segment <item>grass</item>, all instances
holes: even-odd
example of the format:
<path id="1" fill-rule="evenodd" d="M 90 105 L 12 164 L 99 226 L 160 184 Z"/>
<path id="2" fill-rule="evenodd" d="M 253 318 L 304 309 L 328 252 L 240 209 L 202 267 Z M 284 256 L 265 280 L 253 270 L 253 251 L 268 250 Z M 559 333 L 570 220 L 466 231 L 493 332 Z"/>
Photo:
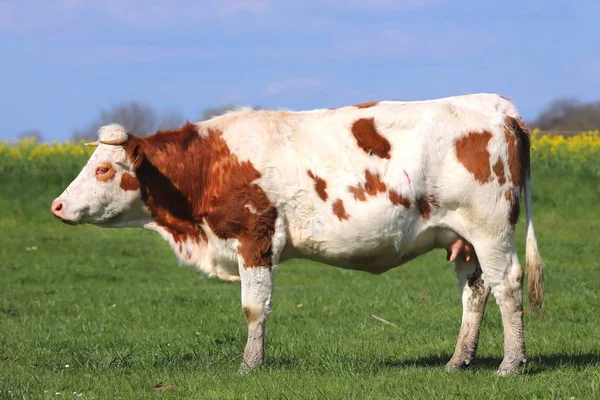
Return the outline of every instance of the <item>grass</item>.
<path id="1" fill-rule="evenodd" d="M 78 172 L 70 166 L 64 170 L 0 173 L 0 399 L 82 398 L 87 399 L 141 399 L 166 398 L 211 399 L 275 398 L 279 399 L 458 398 L 532 398 L 583 399 L 600 398 L 600 262 L 597 255 L 600 244 L 600 189 L 595 176 L 561 167 L 535 171 L 533 176 L 536 232 L 546 264 L 546 315 L 525 314 L 528 361 L 522 375 L 501 378 L 494 375 L 502 357 L 502 330 L 499 310 L 491 298 L 484 320 L 477 360 L 468 371 L 450 374 L 443 369 L 453 350 L 460 323 L 461 307 L 452 266 L 446 262 L 443 251 L 436 251 L 378 277 L 297 260 L 280 266 L 276 276 L 274 311 L 268 322 L 266 365 L 245 377 L 236 374 L 244 346 L 246 329 L 239 302 L 238 284 L 221 282 L 177 265 L 173 254 L 157 235 L 139 230 L 105 230 L 89 226 L 71 227 L 60 224 L 49 215 L 49 203 Z M 524 229 L 522 222 L 518 226 L 518 245 L 522 261 Z M 372 313 L 396 324 L 388 326 L 368 317 Z M 162 391 L 152 388 L 163 381 Z"/>

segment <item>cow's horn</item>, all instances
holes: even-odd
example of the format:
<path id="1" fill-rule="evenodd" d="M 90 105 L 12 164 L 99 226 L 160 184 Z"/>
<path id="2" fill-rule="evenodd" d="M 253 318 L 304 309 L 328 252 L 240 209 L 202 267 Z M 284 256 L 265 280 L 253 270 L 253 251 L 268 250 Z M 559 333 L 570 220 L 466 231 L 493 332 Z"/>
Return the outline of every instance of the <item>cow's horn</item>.
<path id="1" fill-rule="evenodd" d="M 98 142 L 102 144 L 109 145 L 117 146 L 122 145 L 126 143 L 128 139 L 128 137 L 124 137 L 126 138 L 121 138 L 110 140 L 99 140 Z"/>
<path id="2" fill-rule="evenodd" d="M 99 141 L 96 141 L 92 142 L 84 143 L 85 146 L 95 147 L 99 145 Z"/>

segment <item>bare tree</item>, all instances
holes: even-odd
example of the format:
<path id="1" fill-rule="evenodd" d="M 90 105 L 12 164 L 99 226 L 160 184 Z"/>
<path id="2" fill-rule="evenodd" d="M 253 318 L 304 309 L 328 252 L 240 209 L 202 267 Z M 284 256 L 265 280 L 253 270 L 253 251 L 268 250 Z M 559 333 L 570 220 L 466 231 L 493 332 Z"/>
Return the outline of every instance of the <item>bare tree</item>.
<path id="1" fill-rule="evenodd" d="M 600 128 L 600 101 L 588 103 L 584 103 L 572 98 L 563 98 L 552 101 L 540 114 L 537 119 L 532 125 L 543 130 L 570 131 L 582 131 Z"/>
<path id="2" fill-rule="evenodd" d="M 28 129 L 20 132 L 17 136 L 19 140 L 32 137 L 34 138 L 36 143 L 40 143 L 44 141 L 44 138 L 40 130 L 36 129 Z"/>
<path id="3" fill-rule="evenodd" d="M 157 128 L 159 130 L 165 130 L 172 129 L 182 126 L 185 121 L 182 115 L 175 111 L 171 110 L 164 113 L 162 116 Z"/>
<path id="4" fill-rule="evenodd" d="M 183 117 L 178 113 L 174 111 L 167 112 L 159 119 L 156 112 L 152 107 L 135 102 L 131 102 L 121 104 L 107 110 L 101 110 L 98 117 L 87 127 L 83 129 L 75 131 L 71 138 L 75 140 L 80 140 L 84 139 L 88 140 L 95 139 L 99 128 L 104 125 L 112 123 L 117 123 L 123 125 L 127 131 L 140 136 L 144 136 L 153 133 L 158 129 L 168 129 L 178 127 L 183 121 Z"/>

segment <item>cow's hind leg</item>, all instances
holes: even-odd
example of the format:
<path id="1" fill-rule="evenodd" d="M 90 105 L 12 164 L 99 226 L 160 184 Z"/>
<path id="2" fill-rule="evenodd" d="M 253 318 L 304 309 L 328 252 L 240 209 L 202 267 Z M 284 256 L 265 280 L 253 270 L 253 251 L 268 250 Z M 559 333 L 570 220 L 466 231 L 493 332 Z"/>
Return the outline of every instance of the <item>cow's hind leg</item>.
<path id="1" fill-rule="evenodd" d="M 500 375 L 519 373 L 521 368 L 526 363 L 523 318 L 522 294 L 523 274 L 514 246 L 513 238 L 511 234 L 504 240 L 475 240 L 473 244 L 484 276 L 489 285 L 501 312 L 504 331 L 504 357 L 498 371 Z"/>
<path id="2" fill-rule="evenodd" d="M 462 313 L 462 321 L 460 331 L 453 356 L 447 364 L 447 369 L 450 371 L 464 368 L 469 365 L 475 356 L 482 321 L 486 305 L 490 292 L 490 287 L 485 280 L 476 257 L 471 257 L 467 263 L 462 256 L 455 261 L 455 270 L 458 280 L 458 284 L 462 299 L 463 312 Z"/>

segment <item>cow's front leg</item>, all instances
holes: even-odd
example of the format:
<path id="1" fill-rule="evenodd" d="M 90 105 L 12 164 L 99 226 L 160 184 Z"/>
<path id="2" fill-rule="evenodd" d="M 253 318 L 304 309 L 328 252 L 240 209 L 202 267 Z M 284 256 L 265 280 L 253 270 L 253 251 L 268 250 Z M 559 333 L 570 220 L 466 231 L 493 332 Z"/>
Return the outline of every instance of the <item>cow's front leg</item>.
<path id="1" fill-rule="evenodd" d="M 264 345 L 265 323 L 267 317 L 271 310 L 271 301 L 273 286 L 273 268 L 269 266 L 261 267 L 245 267 L 242 260 L 240 264 L 241 290 L 241 299 L 243 311 L 247 322 L 248 330 L 248 335 L 247 342 L 244 353 L 244 359 L 240 368 L 240 373 L 244 373 L 262 364 L 264 357 Z"/>

